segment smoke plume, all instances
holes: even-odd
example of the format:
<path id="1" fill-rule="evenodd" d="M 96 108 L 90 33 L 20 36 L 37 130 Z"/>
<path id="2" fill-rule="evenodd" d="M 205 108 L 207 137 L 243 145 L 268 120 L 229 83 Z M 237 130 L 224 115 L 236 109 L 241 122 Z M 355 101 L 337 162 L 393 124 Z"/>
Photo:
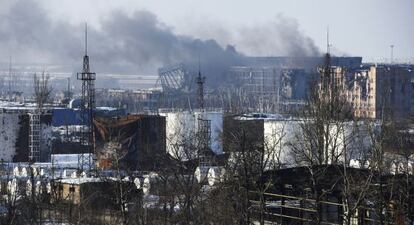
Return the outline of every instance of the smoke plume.
<path id="1" fill-rule="evenodd" d="M 162 22 L 152 13 L 148 11 L 137 11 L 131 15 L 118 11 L 114 11 L 102 21 L 99 30 L 92 27 L 88 28 L 89 49 L 88 53 L 91 59 L 91 67 L 95 72 L 118 73 L 150 73 L 155 74 L 158 67 L 165 65 L 189 61 L 195 62 L 200 58 L 201 64 L 213 66 L 218 68 L 233 64 L 237 64 L 242 60 L 244 53 L 259 55 L 267 55 L 271 54 L 293 56 L 303 56 L 316 55 L 318 51 L 312 40 L 300 33 L 297 23 L 281 16 L 273 24 L 259 24 L 258 26 L 242 28 L 237 31 L 227 40 L 217 41 L 208 37 L 197 38 L 189 35 L 181 35 L 173 32 L 172 28 Z M 61 20 L 52 20 L 46 11 L 36 2 L 32 0 L 18 0 L 13 2 L 7 10 L 0 11 L 0 44 L 2 61 L 7 61 L 10 50 L 17 61 L 29 63 L 62 63 L 76 66 L 74 70 L 80 68 L 83 52 L 83 24 L 73 25 Z M 232 42 L 238 43 L 242 51 L 238 51 L 232 46 Z"/>

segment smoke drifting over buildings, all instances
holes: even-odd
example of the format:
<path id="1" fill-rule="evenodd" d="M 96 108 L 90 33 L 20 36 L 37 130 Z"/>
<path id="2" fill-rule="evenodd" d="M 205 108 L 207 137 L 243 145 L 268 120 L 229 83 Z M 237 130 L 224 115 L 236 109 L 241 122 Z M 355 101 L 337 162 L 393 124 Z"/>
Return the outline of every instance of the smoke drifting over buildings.
<path id="1" fill-rule="evenodd" d="M 263 55 L 310 56 L 318 54 L 318 50 L 311 39 L 301 33 L 295 20 L 279 15 L 273 23 L 238 29 L 236 32 L 242 33 L 244 35 L 231 35 L 229 40 L 223 40 L 217 41 L 208 37 L 198 37 L 176 34 L 172 28 L 158 19 L 156 15 L 148 11 L 137 11 L 130 15 L 122 11 L 114 10 L 109 16 L 102 20 L 99 29 L 89 26 L 88 30 L 90 43 L 89 54 L 93 62 L 92 67 L 97 72 L 116 73 L 155 74 L 158 67 L 179 62 L 197 62 L 200 54 L 201 65 L 207 67 L 212 64 L 216 67 L 238 64 L 243 58 L 243 54 Z M 11 53 L 16 62 L 32 62 L 71 65 L 71 70 L 77 70 L 83 47 L 83 24 L 72 25 L 62 20 L 51 19 L 47 11 L 36 2 L 31 0 L 19 0 L 11 3 L 9 7 L 0 14 L 0 54 L 3 62 L 7 62 Z M 238 45 L 242 51 L 233 47 L 232 43 Z M 277 52 L 266 52 L 271 49 Z M 223 43 L 230 45 L 223 47 Z"/>

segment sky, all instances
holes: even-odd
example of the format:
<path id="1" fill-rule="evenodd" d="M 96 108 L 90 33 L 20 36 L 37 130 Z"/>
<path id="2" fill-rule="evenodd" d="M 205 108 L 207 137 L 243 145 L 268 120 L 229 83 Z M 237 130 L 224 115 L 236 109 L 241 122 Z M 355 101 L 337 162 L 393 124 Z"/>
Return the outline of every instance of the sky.
<path id="1" fill-rule="evenodd" d="M 56 19 L 68 19 L 73 23 L 88 21 L 97 25 L 114 9 L 119 9 L 131 14 L 135 10 L 146 9 L 156 14 L 165 24 L 173 27 L 177 33 L 188 34 L 196 36 L 208 36 L 219 39 L 221 44 L 225 42 L 224 37 L 220 37 L 220 31 L 225 35 L 226 31 L 245 26 L 270 23 L 280 14 L 286 17 L 295 19 L 303 33 L 313 39 L 318 47 L 324 50 L 326 45 L 326 32 L 328 25 L 330 32 L 330 41 L 334 49 L 341 53 L 351 55 L 360 55 L 366 58 L 373 58 L 390 57 L 390 44 L 394 45 L 394 54 L 396 58 L 414 58 L 414 52 L 414 0 L 344 0 L 340 1 L 334 0 L 245 0 L 173 0 L 146 0 L 119 0 L 115 1 L 107 0 L 45 0 L 41 2 Z"/>
<path id="2" fill-rule="evenodd" d="M 228 45 L 233 46 L 238 53 L 251 56 L 313 55 L 326 51 L 327 35 L 328 26 L 331 47 L 333 54 L 341 56 L 363 56 L 365 61 L 386 61 L 390 56 L 390 45 L 394 45 L 394 59 L 414 62 L 414 12 L 414 0 L 406 0 L 279 0 L 173 0 L 58 0 L 0 0 L 0 14 L 11 18 L 8 22 L 0 23 L 0 34 L 4 36 L 17 26 L 21 30 L 8 38 L 0 38 L 0 47 L 7 50 L 9 54 L 0 54 L 3 60 L 12 52 L 16 60 L 44 62 L 61 57 L 75 58 L 83 52 L 80 42 L 83 30 L 83 25 L 86 21 L 91 30 L 91 48 L 99 49 L 95 56 L 105 64 L 106 57 L 118 55 L 117 66 L 138 61 L 143 63 L 133 70 L 154 70 L 146 68 L 144 64 L 150 64 L 152 69 L 164 63 L 172 63 L 175 53 L 179 59 L 194 58 L 194 40 L 214 40 L 214 43 L 206 42 L 201 43 L 207 50 L 212 46 L 215 55 L 219 53 L 215 42 L 225 51 Z M 140 55 L 128 63 L 125 57 L 132 57 L 133 52 L 122 46 L 126 44 L 134 46 L 133 50 Z M 39 39 L 40 34 L 36 30 L 42 31 L 45 36 L 50 36 L 48 40 L 36 42 L 28 38 Z M 110 50 L 102 50 L 118 40 L 123 39 Z M 27 39 L 21 38 L 21 31 L 29 33 Z M 149 35 L 141 33 L 155 31 L 156 35 Z M 153 48 L 157 50 L 154 56 L 149 56 Z M 184 49 L 182 54 L 177 53 L 179 49 Z M 154 26 L 145 26 L 146 21 Z M 129 41 L 135 38 L 134 42 Z"/>

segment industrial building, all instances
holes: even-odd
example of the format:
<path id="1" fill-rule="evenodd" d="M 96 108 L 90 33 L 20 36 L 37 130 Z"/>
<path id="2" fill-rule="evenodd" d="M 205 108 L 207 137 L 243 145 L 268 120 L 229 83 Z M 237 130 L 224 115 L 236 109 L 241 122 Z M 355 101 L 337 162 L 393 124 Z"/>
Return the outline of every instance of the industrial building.
<path id="1" fill-rule="evenodd" d="M 121 168 L 127 170 L 155 170 L 161 168 L 166 157 L 166 122 L 164 117 L 155 115 L 129 115 L 120 117 L 95 117 L 94 122 L 94 126 L 96 130 L 96 139 L 95 154 L 96 152 L 99 167 L 105 169 Z"/>
<path id="2" fill-rule="evenodd" d="M 312 126 L 312 121 L 300 118 L 291 118 L 276 114 L 251 113 L 251 114 L 228 116 L 224 117 L 223 138 L 223 143 L 224 151 L 230 154 L 230 160 L 237 160 L 241 151 L 252 151 L 263 152 L 263 159 L 266 164 L 264 169 L 269 170 L 276 168 L 283 168 L 300 166 L 305 163 L 302 157 L 305 155 L 313 155 L 309 151 L 313 151 L 312 147 L 306 146 L 313 140 L 306 140 L 313 137 L 304 136 L 307 128 Z M 362 123 L 357 123 L 350 121 L 346 121 L 342 123 L 332 123 L 329 131 L 330 135 L 324 138 L 327 145 L 326 162 L 330 164 L 345 163 L 349 165 L 353 162 L 363 160 L 371 146 L 370 133 L 369 126 L 377 127 L 375 123 L 369 125 Z"/>
<path id="3" fill-rule="evenodd" d="M 299 167 L 267 171 L 259 182 L 264 183 L 269 182 L 273 184 L 263 193 L 258 193 L 251 199 L 253 211 L 256 217 L 260 217 L 260 198 L 265 199 L 263 213 L 266 221 L 271 221 L 278 224 L 311 224 L 318 220 L 322 224 L 379 224 L 383 223 L 396 224 L 406 224 L 409 219 L 405 215 L 413 215 L 414 208 L 408 203 L 407 214 L 401 213 L 399 204 L 405 204 L 413 201 L 414 191 L 413 186 L 405 187 L 405 182 L 414 182 L 413 175 L 384 175 L 365 169 L 352 168 L 334 165 L 321 165 L 323 166 Z M 362 183 L 369 179 L 371 186 L 365 187 Z M 342 182 L 346 171 L 348 182 Z M 382 204 L 382 199 L 387 199 L 387 204 Z M 406 192 L 396 191 L 402 189 Z M 353 197 L 344 198 L 348 195 Z"/>
<path id="4" fill-rule="evenodd" d="M 32 114 L 35 112 L 36 108 L 33 104 L 21 104 L 13 102 L 1 102 L 0 115 L 1 122 L 0 131 L 0 139 L 2 143 L 0 149 L 1 159 L 8 162 L 28 162 L 30 153 L 32 150 L 31 144 L 32 144 L 31 140 L 35 138 L 38 140 L 36 148 L 39 148 L 39 152 L 40 154 L 36 161 L 48 161 L 49 159 L 52 135 L 52 125 L 51 127 L 52 117 L 50 111 L 47 110 L 39 116 L 39 125 L 35 127 L 33 125 L 33 118 Z"/>
<path id="5" fill-rule="evenodd" d="M 184 111 L 182 112 L 169 112 L 161 113 L 166 119 L 166 134 L 167 152 L 173 157 L 177 159 L 184 160 L 199 158 L 201 154 L 200 150 L 201 144 L 208 149 L 209 154 L 218 155 L 223 154 L 223 149 L 221 139 L 221 135 L 223 128 L 223 112 L 195 111 Z"/>
<path id="6" fill-rule="evenodd" d="M 346 88 L 345 94 L 353 109 L 354 115 L 358 117 L 375 119 L 381 118 L 384 116 L 391 116 L 397 119 L 408 118 L 411 114 L 411 107 L 413 91 L 411 83 L 414 73 L 412 68 L 400 65 L 369 65 L 359 69 L 345 72 Z"/>
<path id="7" fill-rule="evenodd" d="M 139 192 L 133 182 L 123 181 L 117 181 L 113 179 L 106 179 L 87 177 L 82 178 L 68 178 L 55 180 L 51 185 L 52 194 L 54 193 L 52 201 L 78 205 L 82 204 L 85 208 L 86 205 L 95 209 L 116 209 L 119 205 L 120 196 L 117 196 L 119 185 L 123 185 L 123 189 L 126 193 L 122 200 L 126 202 L 133 202 L 133 199 L 140 197 Z"/>
<path id="8" fill-rule="evenodd" d="M 159 101 L 161 100 L 162 92 L 159 90 L 146 89 L 144 90 L 135 90 L 113 89 L 98 89 L 96 95 L 97 106 L 104 106 L 113 107 L 125 110 L 128 113 L 134 113 L 141 112 L 139 113 L 150 112 L 155 112 L 159 105 Z"/>
<path id="9" fill-rule="evenodd" d="M 223 108 L 225 110 L 235 111 L 243 109 L 253 112 L 283 112 L 290 113 L 295 109 L 301 107 L 309 89 L 308 81 L 312 79 L 317 72 L 316 68 L 323 64 L 323 57 L 242 57 L 242 60 L 226 65 L 203 65 L 203 72 L 207 77 L 205 88 L 206 92 L 206 102 L 209 102 L 209 107 Z M 158 70 L 159 76 L 158 84 L 162 87 L 163 95 L 167 98 L 159 104 L 165 107 L 177 107 L 188 110 L 194 108 L 196 100 L 192 94 L 196 92 L 196 82 L 197 71 L 194 63 L 189 62 L 176 65 L 167 66 L 163 67 Z M 339 66 L 347 68 L 359 68 L 362 62 L 362 57 L 332 57 L 331 62 L 332 66 Z"/>

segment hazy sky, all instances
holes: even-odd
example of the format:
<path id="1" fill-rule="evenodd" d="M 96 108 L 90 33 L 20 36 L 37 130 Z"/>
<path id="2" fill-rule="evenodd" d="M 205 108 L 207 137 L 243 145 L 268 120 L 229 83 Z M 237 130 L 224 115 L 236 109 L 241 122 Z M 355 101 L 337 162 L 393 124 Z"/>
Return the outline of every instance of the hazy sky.
<path id="1" fill-rule="evenodd" d="M 162 22 L 171 27 L 178 33 L 215 38 L 222 44 L 225 40 L 226 33 L 241 27 L 270 23 L 280 14 L 286 17 L 295 19 L 303 33 L 313 39 L 318 47 L 324 50 L 326 45 L 326 27 L 329 26 L 332 46 L 340 53 L 345 53 L 351 55 L 361 55 L 368 58 L 390 57 L 390 43 L 395 45 L 394 53 L 396 58 L 414 58 L 414 0 L 408 0 L 283 0 L 195 0 L 115 0 L 43 0 L 42 3 L 55 19 L 68 20 L 74 23 L 85 21 L 96 24 L 107 16 L 114 8 L 130 13 L 136 10 L 146 9 L 156 14 Z"/>
<path id="2" fill-rule="evenodd" d="M 4 16 L 0 24 L 0 45 L 4 54 L 0 53 L 1 61 L 6 61 L 9 54 L 5 54 L 5 48 L 14 48 L 8 51 L 22 52 L 21 60 L 45 61 L 58 58 L 78 59 L 82 51 L 81 43 L 82 25 L 86 20 L 95 31 L 95 39 L 92 48 L 100 49 L 96 58 L 105 64 L 109 57 L 118 57 L 117 65 L 130 64 L 134 66 L 138 60 L 143 63 L 133 70 L 145 70 L 144 64 L 153 64 L 151 68 L 170 62 L 180 48 L 184 52 L 180 57 L 185 59 L 196 51 L 194 41 L 198 38 L 203 40 L 214 39 L 224 50 L 228 44 L 235 46 L 236 50 L 244 54 L 265 56 L 274 55 L 312 55 L 319 51 L 324 52 L 326 48 L 326 30 L 329 25 L 330 39 L 334 55 L 364 56 L 365 61 L 375 61 L 390 57 L 390 44 L 395 45 L 394 58 L 414 62 L 414 0 L 281 0 L 125 0 L 0 0 L 0 16 Z M 216 54 L 222 54 L 213 43 L 205 42 L 205 47 Z M 131 45 L 130 50 L 125 44 Z M 134 52 L 139 54 L 136 59 Z"/>

